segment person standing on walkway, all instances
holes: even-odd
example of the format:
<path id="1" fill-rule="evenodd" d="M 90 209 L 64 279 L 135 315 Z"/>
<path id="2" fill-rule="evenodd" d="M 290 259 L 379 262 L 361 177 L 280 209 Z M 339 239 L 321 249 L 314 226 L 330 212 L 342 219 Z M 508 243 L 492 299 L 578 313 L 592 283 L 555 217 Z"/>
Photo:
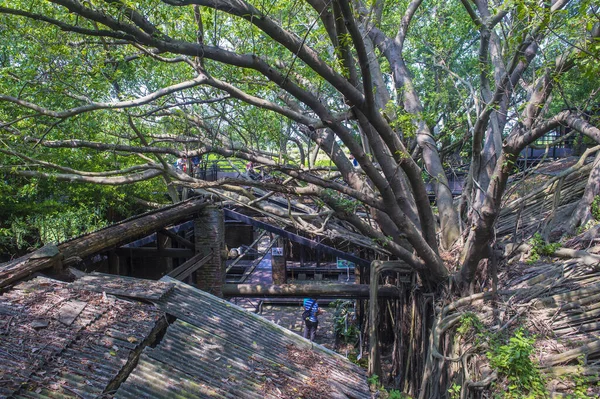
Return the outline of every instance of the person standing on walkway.
<path id="1" fill-rule="evenodd" d="M 303 333 L 304 338 L 310 338 L 310 341 L 314 341 L 318 324 L 318 320 L 317 315 L 323 312 L 319 306 L 316 299 L 305 298 L 303 302 L 304 310 L 303 314 L 303 318 L 305 325 Z"/>

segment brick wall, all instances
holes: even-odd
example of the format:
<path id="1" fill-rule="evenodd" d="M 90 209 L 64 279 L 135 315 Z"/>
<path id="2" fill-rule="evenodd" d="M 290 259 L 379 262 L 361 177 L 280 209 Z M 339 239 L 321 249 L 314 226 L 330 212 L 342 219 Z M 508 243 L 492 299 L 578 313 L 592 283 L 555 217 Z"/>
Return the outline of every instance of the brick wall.
<path id="1" fill-rule="evenodd" d="M 221 257 L 221 251 L 224 250 L 224 222 L 223 211 L 218 207 L 214 206 L 210 206 L 203 209 L 199 217 L 194 220 L 194 229 L 196 253 L 201 253 L 205 255 L 213 251 L 212 259 L 196 272 L 196 286 L 200 289 L 208 292 L 219 297 L 223 297 L 222 289 L 225 279 L 225 263 Z"/>

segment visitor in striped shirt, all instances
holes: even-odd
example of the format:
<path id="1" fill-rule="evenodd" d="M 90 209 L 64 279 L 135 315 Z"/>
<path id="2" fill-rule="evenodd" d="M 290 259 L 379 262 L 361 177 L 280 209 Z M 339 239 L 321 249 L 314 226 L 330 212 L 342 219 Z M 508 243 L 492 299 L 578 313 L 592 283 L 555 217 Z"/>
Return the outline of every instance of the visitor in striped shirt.
<path id="1" fill-rule="evenodd" d="M 304 321 L 305 325 L 303 333 L 304 338 L 310 338 L 311 341 L 314 341 L 318 324 L 318 320 L 317 315 L 322 313 L 322 310 L 319 306 L 316 299 L 305 298 L 303 302 L 304 310 L 303 315 L 308 317 L 304 317 Z"/>

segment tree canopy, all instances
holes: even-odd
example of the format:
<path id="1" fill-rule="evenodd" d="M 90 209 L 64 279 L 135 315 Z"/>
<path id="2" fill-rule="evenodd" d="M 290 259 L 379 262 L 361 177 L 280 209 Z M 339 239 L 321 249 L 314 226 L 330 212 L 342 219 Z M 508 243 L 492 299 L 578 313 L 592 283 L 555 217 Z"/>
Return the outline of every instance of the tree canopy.
<path id="1" fill-rule="evenodd" d="M 264 208 L 253 187 L 293 196 L 318 196 L 321 209 L 305 220 L 292 218 L 298 229 L 321 231 L 333 215 L 418 271 L 423 281 L 432 286 L 445 281 L 451 272 L 440 256 L 440 247 L 462 246 L 460 282 L 469 283 L 494 242 L 494 227 L 509 178 L 523 149 L 564 125 L 600 144 L 597 122 L 600 63 L 600 17 L 597 3 L 589 0 L 522 1 L 375 1 L 111 0 L 0 0 L 0 127 L 0 153 L 6 204 L 20 192 L 20 201 L 49 182 L 76 182 L 95 186 L 81 190 L 68 183 L 63 194 L 70 198 L 100 194 L 113 204 L 124 198 L 160 202 L 168 190 L 172 201 L 178 200 L 177 186 L 202 190 Z M 227 159 L 240 169 L 247 161 L 266 168 L 274 179 L 253 180 L 242 177 L 208 181 L 175 168 L 174 159 L 201 157 L 204 162 Z M 446 177 L 447 166 L 469 164 L 468 180 L 459 202 L 454 199 Z M 434 185 L 437 211 L 432 210 L 424 180 Z"/>

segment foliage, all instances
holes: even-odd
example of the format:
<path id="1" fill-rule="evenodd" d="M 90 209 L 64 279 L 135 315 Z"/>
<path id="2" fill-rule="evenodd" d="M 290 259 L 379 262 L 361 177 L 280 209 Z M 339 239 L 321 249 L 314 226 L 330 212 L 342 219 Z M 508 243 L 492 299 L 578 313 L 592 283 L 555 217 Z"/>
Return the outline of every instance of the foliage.
<path id="1" fill-rule="evenodd" d="M 393 390 L 393 389 L 389 391 L 388 395 L 388 399 L 403 399 L 407 397 L 403 393 L 398 390 Z"/>
<path id="2" fill-rule="evenodd" d="M 371 391 L 378 391 L 377 395 L 383 399 L 400 399 L 409 398 L 400 391 L 395 389 L 387 390 L 381 383 L 378 375 L 374 374 L 366 379 Z"/>
<path id="3" fill-rule="evenodd" d="M 591 397 L 589 392 L 593 387 L 593 385 L 600 385 L 597 381 L 597 376 L 589 375 L 584 375 L 583 372 L 575 372 L 577 373 L 570 374 L 563 376 L 563 380 L 564 379 L 570 382 L 574 385 L 570 392 L 564 396 L 567 399 L 585 399 Z"/>
<path id="4" fill-rule="evenodd" d="M 348 213 L 352 213 L 356 212 L 357 207 L 360 206 L 360 202 L 352 198 L 345 195 L 329 189 L 325 189 L 322 195 L 323 198 L 326 198 L 337 207 L 340 211 Z"/>
<path id="5" fill-rule="evenodd" d="M 76 236 L 96 230 L 107 225 L 106 216 L 99 207 L 88 206 L 76 207 L 66 206 L 62 204 L 51 204 L 46 201 L 45 205 L 50 205 L 46 210 L 42 209 L 30 215 L 13 215 L 3 222 L 0 228 L 0 251 L 6 254 L 16 254 L 36 248 L 48 243 L 59 243 Z"/>
<path id="6" fill-rule="evenodd" d="M 495 345 L 486 353 L 492 367 L 497 370 L 499 374 L 507 378 L 507 384 L 504 398 L 508 399 L 519 398 L 533 399 L 546 398 L 548 395 L 545 387 L 544 380 L 537 365 L 531 360 L 531 356 L 535 350 L 534 344 L 536 338 L 527 336 L 523 329 L 518 329 L 510 339 L 508 343 L 503 345 Z"/>
<path id="7" fill-rule="evenodd" d="M 54 211 L 35 206 L 23 213 L 24 204 L 53 201 L 75 212 L 84 207 L 104 221 L 113 204 L 96 205 L 82 198 L 94 192 L 118 205 L 118 198 L 126 198 L 121 217 L 137 209 L 129 199 L 163 202 L 168 189 L 171 201 L 179 201 L 173 186 L 206 187 L 206 183 L 174 171 L 172 164 L 175 158 L 196 156 L 226 158 L 238 165 L 251 161 L 292 180 L 285 187 L 258 180 L 247 190 L 244 180 L 211 182 L 211 189 L 229 201 L 252 202 L 254 186 L 290 196 L 329 190 L 322 205 L 333 207 L 342 223 L 334 223 L 329 212 L 303 217 L 295 225 L 307 232 L 339 225 L 364 234 L 419 272 L 422 280 L 433 286 L 448 281 L 449 270 L 440 256 L 434 235 L 439 230 L 442 244 L 448 248 L 460 237 L 459 210 L 448 191 L 443 164 L 469 163 L 487 166 L 471 173 L 474 182 L 464 215 L 469 215 L 464 231 L 471 231 L 462 256 L 464 276 L 474 276 L 483 254 L 478 248 L 491 242 L 505 182 L 514 169 L 495 166 L 497 156 L 528 142 L 527 133 L 537 131 L 562 110 L 585 110 L 597 102 L 599 42 L 592 37 L 598 6 L 592 1 L 560 2 L 550 8 L 546 2 L 484 2 L 474 9 L 466 3 L 435 0 L 424 2 L 394 1 L 340 2 L 338 7 L 286 0 L 270 2 L 214 0 L 196 7 L 190 2 L 150 0 L 101 1 L 97 0 L 0 0 L 0 160 L 3 181 L 17 180 L 18 198 L 5 208 L 13 218 L 0 218 L 3 234 L 22 246 L 25 216 L 39 214 L 39 220 L 51 220 Z M 336 172 L 324 175 L 322 168 L 302 169 L 298 153 L 311 154 L 328 158 L 315 162 Z M 422 177 L 423 170 L 432 178 L 439 217 L 434 219 Z M 349 155 L 370 161 L 358 170 L 349 166 Z M 63 197 L 60 181 L 81 182 Z M 493 209 L 485 209 L 477 197 L 492 199 Z M 47 190 L 39 190 L 36 180 L 48 180 Z M 65 224 L 63 235 L 78 234 Z M 572 117 L 584 123 L 584 116 L 574 111 Z M 531 96 L 533 86 L 545 91 Z M 112 188 L 89 189 L 98 183 Z M 500 149 L 491 146 L 508 139 Z"/>
<path id="8" fill-rule="evenodd" d="M 379 377 L 377 374 L 374 374 L 367 378 L 367 382 L 371 388 L 372 389 L 377 390 L 380 388 L 380 384 Z"/>
<path id="9" fill-rule="evenodd" d="M 484 327 L 483 323 L 480 320 L 476 314 L 471 312 L 467 312 L 461 316 L 460 320 L 459 325 L 456 330 L 457 334 L 463 337 L 467 337 L 468 334 L 471 333 L 477 334 L 482 332 Z"/>
<path id="10" fill-rule="evenodd" d="M 0 184 L 0 252 L 9 256 L 16 256 L 50 242 L 61 242 L 70 238 L 98 229 L 120 218 L 141 212 L 140 208 L 131 200 L 140 194 L 153 199 L 152 192 L 156 190 L 155 186 L 148 182 L 133 187 L 113 187 L 73 184 L 49 180 L 12 178 L 5 180 L 5 184 Z M 159 200 L 165 194 L 161 193 L 153 197 Z M 147 189 L 148 193 L 143 194 Z"/>
<path id="11" fill-rule="evenodd" d="M 22 218 L 13 218 L 3 224 L 7 227 L 0 227 L 0 248 L 2 248 L 2 252 L 6 254 L 15 253 L 15 250 L 20 250 L 22 249 L 29 250 L 29 243 L 33 234 L 29 225 Z"/>
<path id="12" fill-rule="evenodd" d="M 499 396 L 495 393 L 494 398 L 514 399 L 521 398 L 530 399 L 547 398 L 544 380 L 537 365 L 532 361 L 531 357 L 535 350 L 535 337 L 529 337 L 522 328 L 517 329 L 508 339 L 501 333 L 497 333 L 487 330 L 481 320 L 473 312 L 467 312 L 462 315 L 456 330 L 457 334 L 472 343 L 473 347 L 482 347 L 487 348 L 486 354 L 491 367 L 496 370 L 499 376 L 506 379 L 506 386 L 502 383 L 497 388 L 502 392 Z M 455 383 L 448 389 L 449 398 L 461 398 L 461 386 Z"/>
<path id="13" fill-rule="evenodd" d="M 598 382 L 598 376 L 594 374 L 590 375 L 586 375 L 582 366 L 585 364 L 585 356 L 581 355 L 578 359 L 579 364 L 575 372 L 561 376 L 560 379 L 568 382 L 573 385 L 569 392 L 564 397 L 567 399 L 583 399 L 591 397 L 589 393 L 590 389 L 596 388 L 593 385 L 600 386 L 600 382 Z"/>
<path id="14" fill-rule="evenodd" d="M 461 387 L 461 386 L 455 383 L 453 383 L 451 387 L 448 389 L 449 399 L 460 399 Z"/>
<path id="15" fill-rule="evenodd" d="M 69 209 L 64 212 L 42 215 L 33 219 L 31 225 L 39 231 L 41 241 L 45 244 L 52 242 L 58 243 L 68 239 L 100 228 L 105 226 L 109 223 L 103 219 L 98 209 L 95 210 L 87 208 L 80 208 L 78 209 Z"/>
<path id="16" fill-rule="evenodd" d="M 588 220 L 585 224 L 578 226 L 575 232 L 577 236 L 578 235 L 581 234 L 593 227 L 594 227 L 597 222 L 594 220 Z"/>
<path id="17" fill-rule="evenodd" d="M 591 207 L 591 213 L 595 220 L 600 221 L 600 195 L 597 195 L 592 202 Z"/>
<path id="18" fill-rule="evenodd" d="M 571 393 L 566 394 L 565 397 L 567 399 L 585 399 L 591 397 L 589 391 L 593 384 L 597 378 L 593 376 L 586 376 L 579 373 L 575 373 L 564 377 L 575 384 Z"/>
<path id="19" fill-rule="evenodd" d="M 323 167 L 328 168 L 335 167 L 335 164 L 329 159 L 319 159 L 315 161 L 315 167 Z"/>
<path id="20" fill-rule="evenodd" d="M 368 358 L 364 356 L 359 359 L 358 358 L 358 354 L 354 352 L 352 352 L 348 354 L 348 360 L 349 360 L 353 363 L 361 367 L 366 368 L 368 367 Z"/>
<path id="21" fill-rule="evenodd" d="M 529 243 L 531 246 L 531 248 L 527 262 L 528 263 L 534 263 L 540 260 L 541 256 L 549 256 L 553 255 L 555 251 L 561 247 L 561 243 L 548 243 L 545 241 L 540 233 L 535 233 L 533 237 L 530 239 Z"/>
<path id="22" fill-rule="evenodd" d="M 400 399 L 411 398 L 407 395 L 406 395 L 399 390 L 395 389 L 388 390 L 381 384 L 379 380 L 379 376 L 375 374 L 367 378 L 367 381 L 371 390 L 377 392 L 377 396 L 383 399 Z"/>
<path id="23" fill-rule="evenodd" d="M 356 327 L 355 321 L 354 302 L 352 301 L 336 300 L 330 303 L 330 306 L 335 308 L 333 315 L 334 328 L 334 332 L 338 338 L 342 340 L 345 343 L 355 343 L 358 339 L 360 331 L 357 325 Z"/>
<path id="24" fill-rule="evenodd" d="M 598 13 L 597 1 L 534 2 L 530 1 L 487 2 L 408 1 L 328 2 L 269 1 L 63 0 L 0 0 L 0 245 L 24 248 L 76 235 L 139 211 L 132 199 L 162 202 L 169 188 L 172 202 L 179 200 L 173 186 L 210 187 L 211 195 L 242 205 L 259 198 L 254 187 L 286 197 L 324 192 L 314 213 L 293 212 L 259 200 L 252 204 L 310 234 L 320 231 L 325 237 L 345 239 L 343 232 L 368 234 L 373 245 L 383 246 L 391 259 L 400 259 L 418 272 L 425 291 L 448 283 L 450 270 L 440 255 L 435 232 L 446 249 L 461 241 L 461 233 L 469 233 L 461 254 L 461 280 L 472 279 L 493 240 L 507 181 L 516 168 L 515 156 L 536 139 L 533 132 L 550 133 L 544 127 L 568 124 L 558 116 L 565 110 L 578 126 L 589 125 L 589 104 L 598 104 L 599 41 L 593 36 Z M 249 160 L 291 179 L 284 185 L 228 179 L 208 183 L 175 171 L 172 165 L 175 158 L 195 156 L 230 160 L 241 169 Z M 469 182 L 461 210 L 449 191 L 443 165 L 470 163 Z M 302 168 L 296 153 L 288 150 L 291 142 L 300 143 L 303 153 L 321 156 L 315 169 Z M 349 308 L 337 318 L 336 329 L 345 340 L 354 340 Z M 510 352 L 518 346 L 512 342 L 491 353 L 499 365 L 511 372 Z M 465 314 L 458 334 L 481 336 L 479 319 Z M 531 261 L 557 249 L 534 236 Z M 423 176 L 427 176 L 434 187 L 437 210 L 429 202 Z M 349 164 L 349 154 L 358 160 L 369 160 L 356 169 Z"/>

